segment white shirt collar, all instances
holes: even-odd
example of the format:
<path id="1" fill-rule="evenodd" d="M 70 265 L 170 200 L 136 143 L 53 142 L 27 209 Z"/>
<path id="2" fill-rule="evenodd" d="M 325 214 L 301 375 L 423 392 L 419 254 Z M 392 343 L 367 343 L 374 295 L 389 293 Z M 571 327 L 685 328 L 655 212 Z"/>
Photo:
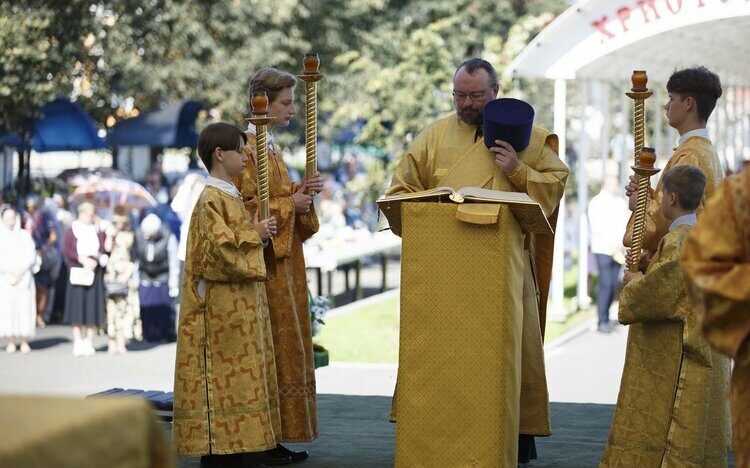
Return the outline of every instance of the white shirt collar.
<path id="1" fill-rule="evenodd" d="M 234 184 L 225 181 L 214 177 L 209 175 L 206 180 L 206 186 L 212 186 L 221 190 L 231 196 L 235 196 L 236 197 L 240 196 L 240 193 Z"/>
<path id="2" fill-rule="evenodd" d="M 273 134 L 269 131 L 268 130 L 266 134 L 267 136 L 267 144 L 269 148 L 274 149 L 274 139 Z M 257 132 L 256 127 L 254 124 L 249 122 L 248 124 L 247 131 L 248 132 L 252 134 L 257 136 Z"/>
<path id="3" fill-rule="evenodd" d="M 678 146 L 680 146 L 686 142 L 690 138 L 696 136 L 705 138 L 710 140 L 708 132 L 706 128 L 698 128 L 700 129 L 695 129 L 687 132 L 680 136 L 678 142 Z"/>
<path id="4" fill-rule="evenodd" d="M 696 213 L 692 213 L 687 215 L 681 216 L 675 219 L 671 224 L 669 228 L 669 232 L 671 232 L 683 225 L 687 225 L 691 226 L 691 227 L 695 225 L 697 218 L 695 214 Z"/>

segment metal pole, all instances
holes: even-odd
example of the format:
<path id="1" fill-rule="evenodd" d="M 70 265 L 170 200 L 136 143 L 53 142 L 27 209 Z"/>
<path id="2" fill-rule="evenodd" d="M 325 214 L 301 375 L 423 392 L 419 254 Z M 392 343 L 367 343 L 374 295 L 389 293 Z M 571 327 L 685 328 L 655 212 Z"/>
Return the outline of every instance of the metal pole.
<path id="1" fill-rule="evenodd" d="M 591 83 L 585 80 L 581 83 L 581 106 L 582 120 L 577 168 L 578 216 L 579 222 L 578 267 L 577 297 L 577 309 L 587 309 L 591 303 L 591 298 L 588 293 L 588 221 L 587 216 L 588 194 L 588 183 L 586 165 L 592 148 L 591 139 L 586 127 L 587 119 L 586 111 L 590 104 L 590 92 Z"/>
<path id="2" fill-rule="evenodd" d="M 564 305 L 564 257 L 565 219 L 566 215 L 564 194 L 559 205 L 557 224 L 555 234 L 550 301 L 550 308 L 548 314 L 549 321 L 566 321 L 568 313 Z M 559 145 L 559 158 L 565 163 L 566 156 L 566 81 L 558 78 L 554 83 L 554 133 L 558 135 Z"/>

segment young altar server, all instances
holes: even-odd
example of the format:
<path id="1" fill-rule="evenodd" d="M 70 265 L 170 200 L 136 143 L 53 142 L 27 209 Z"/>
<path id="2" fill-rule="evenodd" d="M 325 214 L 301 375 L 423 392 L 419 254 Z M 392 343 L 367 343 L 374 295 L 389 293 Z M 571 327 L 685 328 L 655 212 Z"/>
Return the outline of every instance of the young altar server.
<path id="1" fill-rule="evenodd" d="M 643 468 L 669 466 L 692 467 L 727 467 L 726 453 L 728 428 L 727 391 L 729 363 L 727 358 L 711 348 L 703 335 L 681 270 L 680 259 L 682 247 L 696 219 L 695 212 L 701 203 L 706 184 L 706 176 L 697 166 L 681 165 L 666 171 L 661 178 L 661 213 L 670 223 L 667 233 L 660 242 L 644 273 L 626 271 L 619 306 L 619 322 L 630 326 L 624 370 L 610 434 L 600 467 L 636 467 Z"/>
<path id="2" fill-rule="evenodd" d="M 672 155 L 664 168 L 665 171 L 673 167 L 689 164 L 699 167 L 706 174 L 706 185 L 704 197 L 697 212 L 699 216 L 705 201 L 712 196 L 723 179 L 723 175 L 718 155 L 709 137 L 706 125 L 722 92 L 720 78 L 704 66 L 676 70 L 670 77 L 666 86 L 669 98 L 664 107 L 669 126 L 677 130 L 680 136 Z M 660 208 L 662 193 L 660 180 L 655 190 L 649 192 L 644 233 L 643 248 L 651 253 L 655 251 L 660 240 L 668 231 L 671 222 L 663 216 Z M 630 200 L 630 210 L 634 212 L 637 189 L 637 181 L 632 176 L 630 183 L 626 188 L 626 194 Z M 624 244 L 629 247 L 632 234 L 632 217 L 625 236 Z"/>
<path id="3" fill-rule="evenodd" d="M 246 137 L 240 129 L 227 123 L 213 123 L 201 132 L 198 143 L 199 156 L 210 173 L 190 220 L 178 335 L 174 390 L 173 449 L 180 456 L 201 456 L 201 467 L 245 466 L 257 462 L 270 465 L 291 463 L 291 458 L 278 456 L 268 450 L 275 448 L 281 437 L 277 381 L 269 315 L 264 285 L 266 270 L 263 258 L 264 243 L 277 231 L 274 217 L 260 221 L 250 217 L 231 178 L 243 172 L 247 164 L 244 148 Z"/>
<path id="4" fill-rule="evenodd" d="M 318 436 L 317 398 L 309 301 L 303 243 L 319 230 L 319 222 L 309 190 L 320 193 L 324 187 L 318 172 L 301 183 L 292 182 L 280 147 L 274 140 L 273 131 L 288 126 L 295 114 L 295 87 L 298 79 L 289 73 L 273 68 L 263 68 L 250 79 L 249 96 L 261 91 L 266 92 L 268 99 L 268 116 L 275 118 L 268 125 L 268 181 L 269 209 L 278 223 L 278 234 L 274 236 L 271 255 L 275 271 L 265 284 L 270 316 L 279 392 L 279 403 L 283 443 L 310 443 Z M 251 123 L 247 131 L 247 143 L 245 150 L 249 160 L 246 170 L 234 180 L 243 197 L 247 211 L 252 214 L 258 212 L 257 161 L 257 128 Z M 295 463 L 309 458 L 307 450 L 293 450 L 281 444 L 277 447 L 277 454 L 290 457 Z"/>

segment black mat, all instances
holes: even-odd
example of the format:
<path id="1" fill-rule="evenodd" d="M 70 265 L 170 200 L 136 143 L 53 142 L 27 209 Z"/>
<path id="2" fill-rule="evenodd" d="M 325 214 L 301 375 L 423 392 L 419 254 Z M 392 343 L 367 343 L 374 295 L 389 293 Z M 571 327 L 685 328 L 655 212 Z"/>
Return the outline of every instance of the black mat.
<path id="1" fill-rule="evenodd" d="M 395 425 L 387 421 L 391 401 L 389 397 L 375 396 L 318 395 L 319 415 L 319 438 L 314 442 L 305 446 L 289 444 L 289 447 L 307 449 L 311 456 L 307 461 L 294 465 L 303 468 L 384 468 L 393 466 L 395 437 Z M 538 459 L 521 466 L 533 468 L 580 468 L 597 467 L 604 449 L 615 405 L 567 403 L 551 403 L 553 437 L 537 439 Z M 181 458 L 178 462 L 179 467 L 197 468 L 200 463 L 198 458 Z M 734 466 L 730 459 L 730 467 Z"/>

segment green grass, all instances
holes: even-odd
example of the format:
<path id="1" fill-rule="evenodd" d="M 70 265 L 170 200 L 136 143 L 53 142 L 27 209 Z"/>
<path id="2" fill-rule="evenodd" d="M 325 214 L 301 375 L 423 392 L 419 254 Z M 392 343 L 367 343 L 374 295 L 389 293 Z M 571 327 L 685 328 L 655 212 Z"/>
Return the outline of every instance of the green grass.
<path id="1" fill-rule="evenodd" d="M 391 297 L 367 306 L 360 310 L 327 320 L 320 333 L 313 340 L 328 349 L 331 361 L 378 363 L 398 363 L 399 324 L 398 315 L 398 297 Z M 545 341 L 548 342 L 568 331 L 594 315 L 595 308 L 571 314 L 566 322 L 562 323 L 547 322 Z"/>
<path id="2" fill-rule="evenodd" d="M 545 343 L 551 342 L 551 341 L 574 328 L 584 322 L 588 319 L 595 316 L 596 312 L 595 306 L 588 309 L 575 312 L 569 315 L 565 322 L 553 322 L 548 320 L 545 329 Z"/>
<path id="3" fill-rule="evenodd" d="M 329 350 L 329 359 L 333 361 L 379 363 L 398 363 L 399 332 L 398 307 L 399 299 L 396 295 L 365 307 L 361 310 L 352 312 L 335 318 L 324 319 L 326 323 L 314 340 Z"/>

